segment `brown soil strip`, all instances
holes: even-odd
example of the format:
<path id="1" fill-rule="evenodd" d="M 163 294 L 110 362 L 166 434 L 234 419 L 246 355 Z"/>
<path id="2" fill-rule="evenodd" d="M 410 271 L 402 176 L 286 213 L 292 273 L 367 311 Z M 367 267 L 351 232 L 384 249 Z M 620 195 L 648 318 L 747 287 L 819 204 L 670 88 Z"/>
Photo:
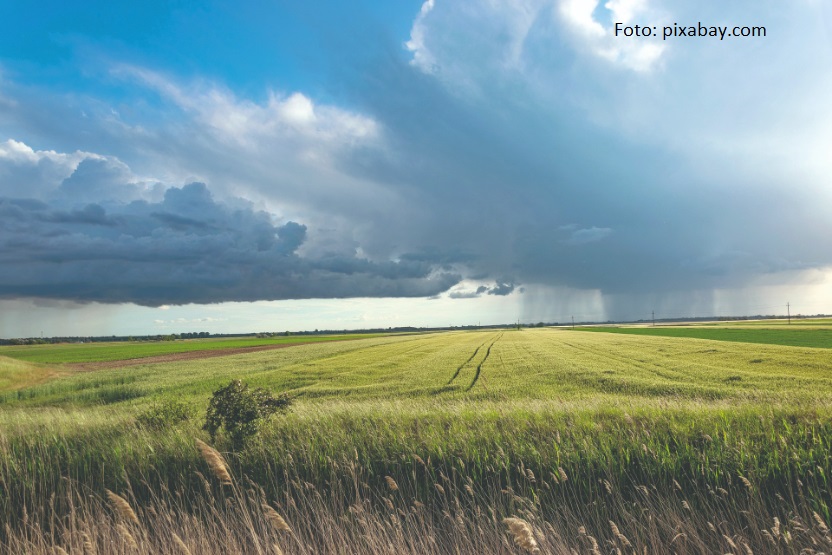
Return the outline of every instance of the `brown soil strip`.
<path id="1" fill-rule="evenodd" d="M 194 360 L 226 356 L 305 345 L 320 344 L 319 342 L 299 342 L 270 345 L 206 350 L 191 351 L 131 359 L 77 363 L 68 364 L 64 367 L 79 371 L 90 371 L 131 366 L 174 362 Z"/>

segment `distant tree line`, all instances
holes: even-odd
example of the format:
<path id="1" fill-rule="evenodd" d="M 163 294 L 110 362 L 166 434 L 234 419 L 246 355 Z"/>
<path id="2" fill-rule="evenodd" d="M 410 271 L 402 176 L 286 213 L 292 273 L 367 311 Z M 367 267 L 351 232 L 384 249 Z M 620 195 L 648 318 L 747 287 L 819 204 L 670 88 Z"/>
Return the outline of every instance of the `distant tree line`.
<path id="1" fill-rule="evenodd" d="M 275 337 L 315 335 L 366 334 L 393 333 L 413 333 L 439 331 L 516 328 L 538 328 L 562 325 L 558 322 L 542 322 L 528 323 L 516 322 L 509 324 L 475 325 L 467 325 L 440 327 L 419 327 L 409 326 L 363 329 L 358 330 L 336 329 L 296 331 L 213 334 L 206 332 L 190 332 L 177 334 L 134 336 L 98 336 L 0 339 L 0 345 L 29 345 L 63 343 L 80 343 L 130 341 L 172 341 L 184 339 L 248 337 L 268 338 Z M 747 316 L 656 318 L 655 322 L 675 323 L 705 321 L 732 321 L 774 319 L 786 320 L 787 316 L 777 315 L 755 315 Z M 599 321 L 585 320 L 575 323 L 580 325 L 595 324 L 614 324 L 651 322 L 651 320 L 640 319 L 623 321 Z M 791 319 L 818 318 L 827 318 L 832 316 L 824 314 L 808 315 L 791 315 Z"/>
<path id="2" fill-rule="evenodd" d="M 0 338 L 0 345 L 32 345 L 66 343 L 92 343 L 113 342 L 136 341 L 171 341 L 181 339 L 193 339 L 214 337 L 210 332 L 190 332 L 188 333 L 159 335 L 131 336 L 62 336 L 42 338 L 20 338 L 4 339 Z"/>

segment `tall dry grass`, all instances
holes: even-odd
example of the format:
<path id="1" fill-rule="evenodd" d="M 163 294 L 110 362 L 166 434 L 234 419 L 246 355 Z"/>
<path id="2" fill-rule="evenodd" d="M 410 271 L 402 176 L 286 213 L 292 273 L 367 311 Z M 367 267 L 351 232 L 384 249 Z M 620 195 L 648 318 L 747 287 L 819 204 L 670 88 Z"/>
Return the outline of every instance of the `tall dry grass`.
<path id="1" fill-rule="evenodd" d="M 61 500 L 29 498 L 29 506 L 41 508 L 34 514 L 24 509 L 23 517 L 0 532 L 0 550 L 10 554 L 263 554 L 493 554 L 674 553 L 683 554 L 728 553 L 779 553 L 816 554 L 832 552 L 832 537 L 827 519 L 816 511 L 801 482 L 769 498 L 749 478 L 736 476 L 727 489 L 697 482 L 675 481 L 667 487 L 649 483 L 623 487 L 612 479 L 596 477 L 598 488 L 574 485 L 577 480 L 556 467 L 549 474 L 520 466 L 517 472 L 472 477 L 462 463 L 434 465 L 415 455 L 422 462 L 400 476 L 376 475 L 354 458 L 330 462 L 330 478 L 315 484 L 304 481 L 302 471 L 290 469 L 272 479 L 278 495 L 266 494 L 267 488 L 243 475 L 233 475 L 218 452 L 202 443 L 200 464 L 192 469 L 202 489 L 175 488 L 161 486 L 138 497 L 130 480 L 123 492 L 92 492 L 83 484 L 68 480 Z"/>

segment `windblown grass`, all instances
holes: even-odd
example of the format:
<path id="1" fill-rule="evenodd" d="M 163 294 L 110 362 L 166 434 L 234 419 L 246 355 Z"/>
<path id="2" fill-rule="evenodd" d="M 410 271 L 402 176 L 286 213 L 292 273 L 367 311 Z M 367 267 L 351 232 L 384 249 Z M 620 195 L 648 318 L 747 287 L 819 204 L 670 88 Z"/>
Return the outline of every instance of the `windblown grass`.
<path id="1" fill-rule="evenodd" d="M 825 350 L 667 338 L 534 330 L 375 338 L 177 364 L 142 366 L 68 377 L 6 395 L 0 409 L 0 552 L 198 553 L 533 553 L 535 542 L 542 553 L 643 552 L 712 553 L 829 552 L 832 453 L 832 361 Z M 271 421 L 258 440 L 234 453 L 225 437 L 209 447 L 198 416 L 163 428 L 144 429 L 138 416 L 160 399 L 173 397 L 191 404 L 194 416 L 203 414 L 211 391 L 235 378 L 297 397 L 292 411 Z M 136 523 L 113 496 L 118 496 L 136 515 Z"/>
<path id="2" fill-rule="evenodd" d="M 626 486 L 599 476 L 603 486 L 589 493 L 556 475 L 535 476 L 517 462 L 523 471 L 515 473 L 505 465 L 489 476 L 472 477 L 460 463 L 423 462 L 396 477 L 397 489 L 391 491 L 386 480 L 369 472 L 367 462 L 355 457 L 328 462 L 330 480 L 317 485 L 306 482 L 298 465 L 290 465 L 271 481 L 281 483 L 280 491 L 271 495 L 264 485 L 237 473 L 229 486 L 203 476 L 200 492 L 183 485 L 151 491 L 140 504 L 129 487 L 124 494 L 135 502 L 135 521 L 127 522 L 122 512 L 129 501 L 119 495 L 116 510 L 101 496 L 88 494 L 83 486 L 66 479 L 64 491 L 50 502 L 50 510 L 28 514 L 12 527 L 7 527 L 0 544 L 7 552 L 40 555 L 66 553 L 250 554 L 255 553 L 316 554 L 438 554 L 601 553 L 784 553 L 821 554 L 832 548 L 828 519 L 812 508 L 803 483 L 767 499 L 754 483 L 735 480 L 725 488 L 701 482 L 676 481 L 670 484 L 640 484 Z M 51 520 L 57 498 L 68 507 L 65 517 Z M 205 464 L 196 464 L 193 471 L 205 470 Z"/>

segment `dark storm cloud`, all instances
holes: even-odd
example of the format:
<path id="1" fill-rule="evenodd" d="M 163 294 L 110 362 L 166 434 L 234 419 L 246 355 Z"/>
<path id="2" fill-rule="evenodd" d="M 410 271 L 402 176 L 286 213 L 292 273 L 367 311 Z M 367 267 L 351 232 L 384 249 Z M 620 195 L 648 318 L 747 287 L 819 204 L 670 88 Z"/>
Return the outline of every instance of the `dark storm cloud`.
<path id="1" fill-rule="evenodd" d="M 493 286 L 489 287 L 489 286 L 482 285 L 473 290 L 466 290 L 464 289 L 451 291 L 448 295 L 450 299 L 469 299 L 478 298 L 485 294 L 499 296 L 505 296 L 509 295 L 515 291 L 516 287 L 513 283 L 504 283 L 498 282 Z"/>
<path id="2" fill-rule="evenodd" d="M 90 204 L 82 208 L 70 211 L 55 211 L 44 215 L 43 219 L 48 222 L 70 224 L 84 224 L 108 226 L 113 226 L 117 225 L 117 221 L 107 216 L 106 212 L 103 207 L 97 204 Z"/>
<path id="3" fill-rule="evenodd" d="M 511 294 L 515 289 L 515 285 L 512 283 L 498 283 L 495 287 L 488 289 L 487 293 L 490 295 L 505 296 Z"/>
<path id="4" fill-rule="evenodd" d="M 127 204 L 109 202 L 65 210 L 40 201 L 0 198 L 0 298 L 31 297 L 150 305 L 313 298 L 430 296 L 446 290 L 460 280 L 456 274 L 434 271 L 434 265 L 428 261 L 377 262 L 343 256 L 304 258 L 296 253 L 306 239 L 307 226 L 290 221 L 278 226 L 267 213 L 249 208 L 233 208 L 214 199 L 205 184 L 193 183 L 184 187 L 167 189 L 162 202 L 135 201 Z"/>

